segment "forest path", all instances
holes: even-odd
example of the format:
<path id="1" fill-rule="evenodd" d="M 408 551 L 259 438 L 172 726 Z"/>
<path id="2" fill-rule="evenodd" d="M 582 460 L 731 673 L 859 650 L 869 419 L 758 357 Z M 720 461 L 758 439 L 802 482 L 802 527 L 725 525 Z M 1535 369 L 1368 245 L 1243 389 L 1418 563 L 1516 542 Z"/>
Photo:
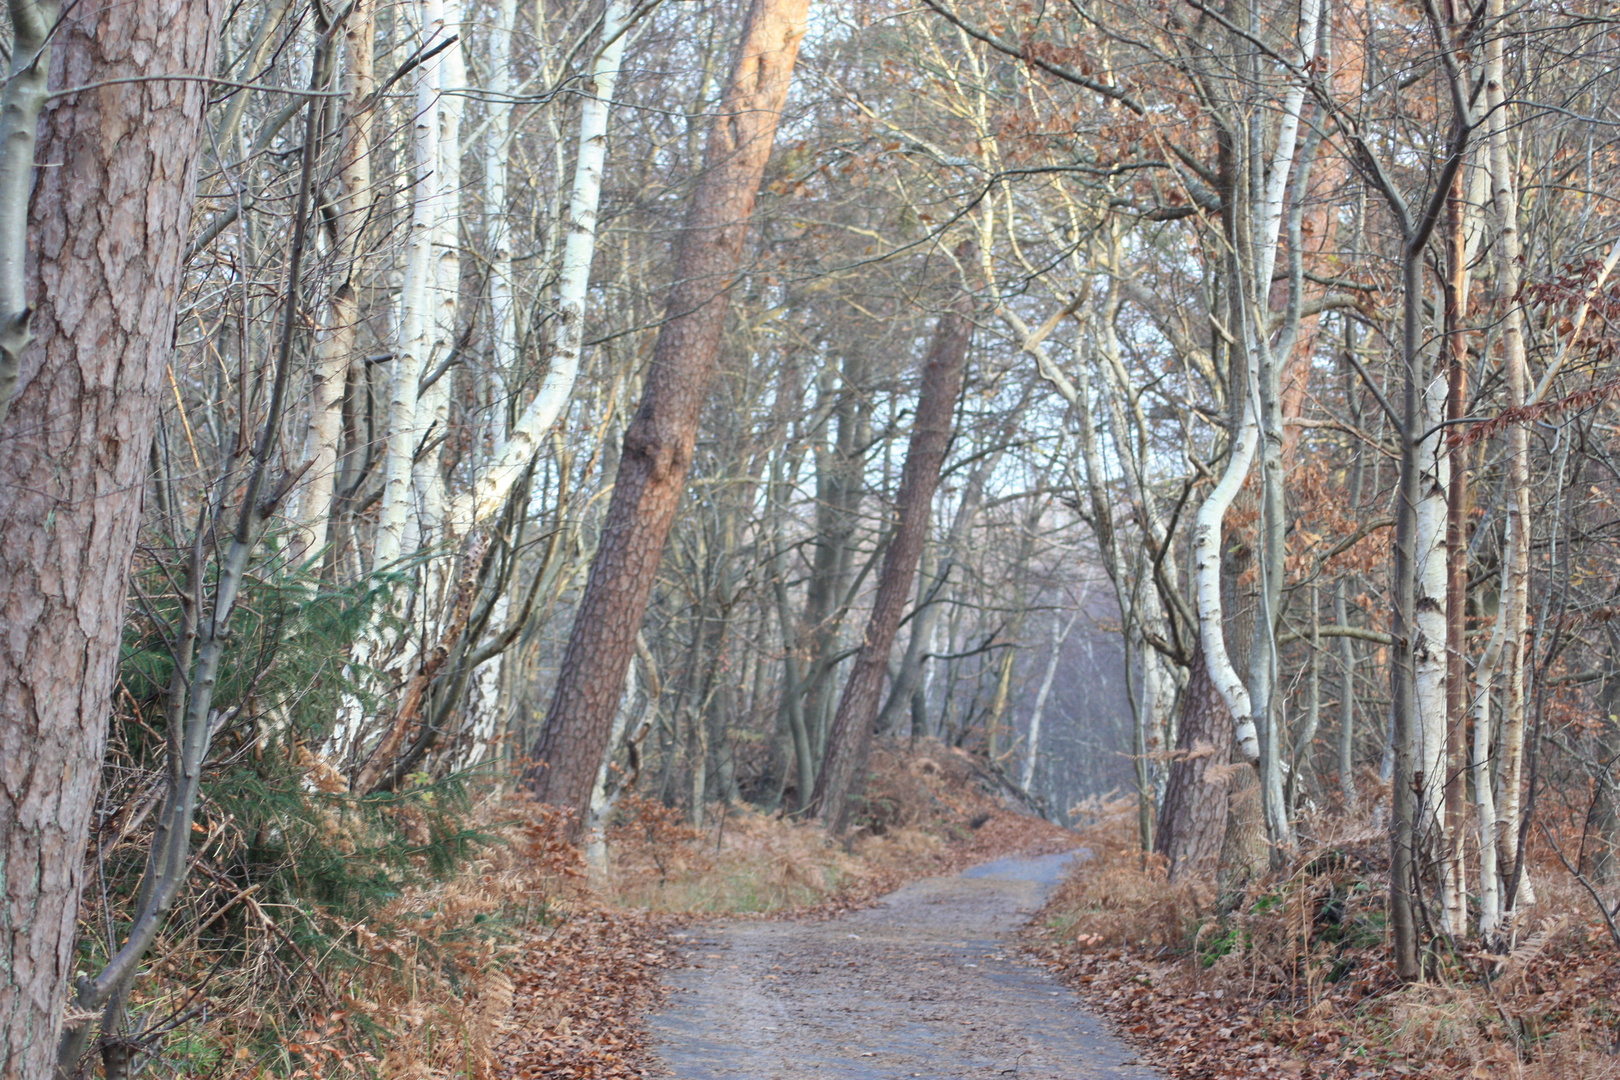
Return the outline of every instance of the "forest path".
<path id="1" fill-rule="evenodd" d="M 1152 1080 L 1157 1074 L 1133 1063 L 1134 1052 L 1081 1010 L 1075 996 L 1043 970 L 1018 959 L 1014 935 L 1062 876 L 1073 854 L 995 861 L 954 876 L 921 880 L 899 889 L 869 908 L 833 920 L 727 923 L 697 928 L 683 944 L 693 965 L 673 973 L 671 1005 L 652 1019 L 656 1072 L 681 1080 L 872 1080 L 1008 1077 L 1031 1080 Z"/>

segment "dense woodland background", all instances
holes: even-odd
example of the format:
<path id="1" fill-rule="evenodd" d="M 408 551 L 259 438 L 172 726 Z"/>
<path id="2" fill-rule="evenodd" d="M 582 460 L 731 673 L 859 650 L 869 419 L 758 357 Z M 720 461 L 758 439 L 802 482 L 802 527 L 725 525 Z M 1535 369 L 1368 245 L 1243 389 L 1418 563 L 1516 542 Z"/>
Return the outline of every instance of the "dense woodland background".
<path id="1" fill-rule="evenodd" d="M 195 949 L 238 979 L 307 984 L 368 914 L 461 865 L 487 842 L 480 792 L 527 788 L 577 814 L 568 830 L 605 867 L 604 832 L 632 806 L 672 808 L 693 829 L 742 804 L 866 832 L 885 828 L 883 800 L 862 791 L 870 739 L 933 740 L 978 754 L 1009 796 L 1056 820 L 1108 794 L 1134 800 L 1137 846 L 1232 910 L 1250 881 L 1345 843 L 1372 843 L 1389 900 L 1381 927 L 1401 978 L 1419 979 L 1450 949 L 1502 954 L 1538 925 L 1537 894 L 1567 889 L 1619 944 L 1620 759 L 1615 346 L 1620 22 L 1611 3 L 924 0 L 924 4 L 494 0 L 49 5 L 13 0 L 0 197 L 1 546 L 5 549 L 7 859 L 41 867 L 38 889 L 8 876 L 12 934 L 39 910 L 54 929 L 8 951 L 7 1074 L 49 1073 L 65 997 L 64 1076 L 93 1048 L 108 1077 L 172 1060 L 193 1004 L 141 990 L 149 958 Z M 936 484 L 922 462 L 930 384 L 950 408 Z M 873 613 L 885 585 L 905 595 L 898 629 Z M 866 656 L 872 693 L 845 687 Z"/>

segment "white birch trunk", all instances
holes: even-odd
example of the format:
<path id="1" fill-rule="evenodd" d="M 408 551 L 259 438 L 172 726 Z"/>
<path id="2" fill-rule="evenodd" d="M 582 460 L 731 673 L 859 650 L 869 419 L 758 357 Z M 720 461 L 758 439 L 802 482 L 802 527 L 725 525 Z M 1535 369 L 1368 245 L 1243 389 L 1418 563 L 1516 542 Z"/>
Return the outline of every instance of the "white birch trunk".
<path id="1" fill-rule="evenodd" d="M 502 697 L 502 671 L 505 660 L 504 654 L 479 667 L 471 676 L 466 707 L 468 742 L 456 761 L 457 770 L 462 771 L 476 767 L 487 759 L 496 739 L 506 728 L 508 704 Z M 511 606 L 511 589 L 518 585 L 514 576 L 512 585 L 495 598 L 488 623 L 497 634 L 506 626 Z"/>
<path id="2" fill-rule="evenodd" d="M 1248 689 L 1232 664 L 1225 644 L 1221 580 L 1221 536 L 1224 517 L 1241 487 L 1253 461 L 1259 437 L 1259 423 L 1252 402 L 1245 405 L 1237 437 L 1223 475 L 1198 509 L 1193 532 L 1194 586 L 1200 638 L 1208 675 L 1233 717 L 1236 744 L 1244 759 L 1252 764 L 1259 761 L 1260 747 Z M 1258 373 L 1250 370 L 1251 379 Z"/>
<path id="3" fill-rule="evenodd" d="M 460 283 L 461 165 L 460 133 L 466 76 L 462 44 L 460 39 L 441 54 L 436 197 L 432 265 L 429 299 L 432 311 L 429 347 L 423 365 L 423 375 L 438 374 L 434 383 L 419 395 L 416 423 L 431 447 L 413 469 L 420 515 L 420 542 L 426 546 L 447 541 L 454 523 L 446 521 L 447 497 L 442 448 L 449 421 L 449 404 L 453 373 L 440 367 L 450 358 L 455 342 Z M 444 0 L 445 33 L 464 36 L 462 0 Z M 435 599 L 450 588 L 448 567 L 436 559 L 430 595 Z"/>
<path id="4" fill-rule="evenodd" d="M 40 112 L 47 99 L 50 36 L 58 19 L 56 4 L 14 1 L 10 6 L 13 46 L 0 105 L 0 137 L 5 147 L 0 156 L 0 421 L 5 420 L 20 377 L 23 353 L 33 338 L 30 327 L 33 310 L 27 297 L 30 275 L 25 268 L 29 249 L 28 213 L 35 163 L 36 131 Z"/>
<path id="5" fill-rule="evenodd" d="M 1502 602 L 1507 608 L 1502 658 L 1505 684 L 1497 770 L 1498 799 L 1496 827 L 1500 876 L 1511 874 L 1519 842 L 1526 705 L 1524 652 L 1528 618 L 1529 528 L 1529 441 L 1525 424 L 1508 425 L 1507 555 L 1504 559 Z M 1503 18 L 1503 0 L 1488 0 L 1486 25 L 1493 30 L 1486 35 L 1486 88 L 1489 122 L 1489 152 L 1493 200 L 1498 229 L 1498 295 L 1502 300 L 1502 343 L 1509 407 L 1523 406 L 1529 398 L 1529 384 L 1521 303 L 1518 295 L 1521 275 L 1517 196 L 1508 142 L 1512 121 L 1507 108 L 1503 71 L 1503 35 L 1497 30 Z M 1526 873 L 1509 908 L 1502 913 L 1507 925 L 1499 928 L 1510 933 L 1513 914 L 1519 903 L 1534 902 Z"/>
<path id="6" fill-rule="evenodd" d="M 1267 310 L 1280 233 L 1285 209 L 1285 197 L 1297 145 L 1297 139 L 1306 85 L 1297 79 L 1285 94 L 1275 150 L 1264 193 L 1262 227 L 1254 258 L 1256 272 L 1253 283 L 1257 309 L 1261 314 Z M 1298 34 L 1299 46 L 1297 59 L 1299 70 L 1308 70 L 1316 57 L 1321 13 L 1321 0 L 1301 0 Z"/>
<path id="7" fill-rule="evenodd" d="M 1029 724 L 1026 755 L 1020 783 L 1026 793 L 1032 793 L 1032 783 L 1037 762 L 1043 717 L 1060 659 L 1063 645 L 1079 618 L 1078 610 L 1061 629 L 1057 617 L 1053 622 L 1051 651 L 1037 695 Z"/>
<path id="8" fill-rule="evenodd" d="M 514 82 L 510 64 L 517 0 L 496 0 L 490 43 L 490 115 L 484 155 L 484 199 L 485 231 L 490 261 L 489 281 L 491 316 L 492 407 L 491 432 L 493 446 L 501 446 L 508 437 L 506 421 L 508 410 L 507 395 L 516 360 L 516 315 L 513 296 L 511 232 L 507 218 L 507 197 L 511 107 L 508 101 Z"/>
<path id="9" fill-rule="evenodd" d="M 1261 750 L 1250 689 L 1232 664 L 1224 641 L 1220 558 L 1223 518 L 1241 488 L 1255 457 L 1260 434 L 1259 391 L 1262 352 L 1272 279 L 1306 86 L 1297 80 L 1285 93 L 1276 143 L 1259 208 L 1261 217 L 1254 242 L 1244 300 L 1250 314 L 1241 337 L 1246 355 L 1247 381 L 1242 418 L 1225 472 L 1197 512 L 1194 535 L 1194 573 L 1200 636 L 1207 670 L 1233 717 L 1236 743 L 1246 762 L 1259 763 Z M 1307 68 L 1316 55 L 1321 9 L 1320 0 L 1302 0 L 1298 32 L 1300 68 Z M 1264 606 L 1256 633 L 1265 629 Z M 1269 687 L 1262 687 L 1262 700 L 1269 702 Z M 1270 746 L 1273 757 L 1279 756 L 1277 746 Z"/>
<path id="10" fill-rule="evenodd" d="M 373 200 L 371 169 L 371 124 L 375 106 L 368 101 L 374 87 L 374 15 L 371 0 L 361 0 L 352 9 L 344 26 L 344 124 L 340 138 L 338 177 L 336 277 L 339 281 L 329 300 L 325 323 L 316 343 L 311 390 L 310 415 L 304 439 L 303 459 L 308 463 L 304 481 L 289 517 L 296 523 L 304 549 L 321 544 L 332 507 L 341 434 L 341 404 L 350 363 L 354 353 L 359 315 L 358 298 L 353 284 L 361 269 L 359 256 L 365 223 Z"/>
<path id="11" fill-rule="evenodd" d="M 1497 842 L 1498 827 L 1492 774 L 1492 691 L 1505 639 L 1509 610 L 1504 593 L 1500 595 L 1492 636 L 1476 667 L 1473 696 L 1474 734 L 1470 764 L 1479 816 L 1480 936 L 1483 941 L 1492 942 L 1500 930 L 1502 901 Z M 1511 577 L 1514 548 L 1510 538 L 1504 549 L 1503 579 Z"/>
<path id="12" fill-rule="evenodd" d="M 507 386 L 516 358 L 516 318 L 512 280 L 511 231 L 507 216 L 507 192 L 512 88 L 515 84 L 511 59 L 516 10 L 515 0 L 495 0 L 489 43 L 488 105 L 483 158 L 483 229 L 489 261 L 488 281 L 490 293 L 489 368 L 480 376 L 487 379 L 485 395 L 489 404 L 485 433 L 496 447 L 506 438 Z M 508 707 L 501 694 L 504 655 L 480 667 L 470 679 L 467 708 L 468 742 L 455 764 L 459 771 L 476 767 L 486 759 L 496 738 L 505 730 Z M 496 597 L 489 624 L 497 630 L 504 627 L 511 605 L 508 591 Z M 470 527 L 471 502 L 464 494 L 454 497 L 454 526 L 459 529 Z"/>
<path id="13" fill-rule="evenodd" d="M 415 74 L 412 211 L 407 246 L 406 265 L 399 300 L 398 340 L 394 351 L 388 405 L 388 436 L 384 469 L 384 484 L 372 565 L 381 568 L 396 562 L 407 550 L 407 533 L 414 522 L 412 491 L 413 458 L 420 435 L 418 416 L 419 383 L 431 340 L 432 315 L 428 303 L 428 287 L 433 268 L 433 246 L 441 204 L 438 153 L 442 53 L 420 65 Z M 430 47 L 446 33 L 442 0 L 419 0 L 421 41 Z"/>
<path id="14" fill-rule="evenodd" d="M 1150 644 L 1144 643 L 1142 656 L 1145 716 L 1150 726 L 1149 752 L 1153 778 L 1154 804 L 1162 807 L 1169 776 L 1168 753 L 1175 748 L 1176 722 L 1174 711 L 1177 693 L 1176 679 L 1164 657 Z"/>
<path id="15" fill-rule="evenodd" d="M 1447 725 L 1446 692 L 1448 657 L 1446 648 L 1447 522 L 1447 497 L 1450 480 L 1450 456 L 1444 445 L 1443 419 L 1448 385 L 1443 377 L 1432 382 L 1425 392 L 1423 421 L 1428 431 L 1418 447 L 1419 487 L 1415 548 L 1416 572 L 1414 674 L 1415 719 L 1410 737 L 1414 768 L 1419 778 L 1418 805 L 1413 825 L 1420 846 L 1427 855 L 1439 856 L 1445 849 L 1443 829 L 1447 760 Z"/>
<path id="16" fill-rule="evenodd" d="M 603 756 L 591 794 L 585 825 L 585 858 L 587 869 L 594 882 L 600 885 L 606 882 L 609 868 L 605 828 L 607 818 L 615 802 L 609 790 L 610 773 L 613 757 L 623 738 L 639 691 L 636 662 L 632 662 L 627 672 L 625 690 L 613 719 L 607 752 Z"/>
<path id="17" fill-rule="evenodd" d="M 603 24 L 604 44 L 597 56 L 581 108 L 579 148 L 567 218 L 567 231 L 559 287 L 559 331 L 550 364 L 537 394 L 521 414 L 475 485 L 473 517 L 481 522 L 499 511 L 509 490 L 539 448 L 541 439 L 562 412 L 579 371 L 589 277 L 596 239 L 597 216 L 607 144 L 607 130 L 613 91 L 619 71 L 633 5 L 627 0 L 610 0 Z"/>

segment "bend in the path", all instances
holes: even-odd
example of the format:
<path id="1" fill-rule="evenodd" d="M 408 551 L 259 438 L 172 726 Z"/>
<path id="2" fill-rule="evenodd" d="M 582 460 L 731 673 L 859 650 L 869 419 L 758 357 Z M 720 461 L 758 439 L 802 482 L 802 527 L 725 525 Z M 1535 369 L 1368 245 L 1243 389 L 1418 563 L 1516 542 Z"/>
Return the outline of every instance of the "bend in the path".
<path id="1" fill-rule="evenodd" d="M 653 1018 L 654 1042 L 666 1075 L 682 1080 L 872 1080 L 1014 1077 L 1020 1080 L 1151 1080 L 1156 1074 L 1134 1063 L 1133 1051 L 1082 1010 L 1074 996 L 1043 970 L 1019 960 L 1013 934 L 1041 905 L 1072 854 L 1029 859 L 1002 859 L 951 877 L 927 879 L 902 888 L 870 908 L 831 921 L 730 923 L 701 928 L 687 942 L 693 965 L 674 974 L 671 1006 Z"/>

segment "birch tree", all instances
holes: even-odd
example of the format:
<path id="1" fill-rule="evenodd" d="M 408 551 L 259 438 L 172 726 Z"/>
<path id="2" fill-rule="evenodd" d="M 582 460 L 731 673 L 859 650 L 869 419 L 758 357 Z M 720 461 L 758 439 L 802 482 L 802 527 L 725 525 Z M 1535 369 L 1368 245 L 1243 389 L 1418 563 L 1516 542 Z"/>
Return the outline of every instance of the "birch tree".
<path id="1" fill-rule="evenodd" d="M 597 219 L 607 147 L 607 134 L 613 93 L 633 15 L 639 15 L 630 0 L 610 0 L 602 22 L 602 35 L 581 109 L 577 156 L 567 221 L 558 292 L 559 331 L 542 385 L 509 430 L 475 484 L 473 517 L 481 522 L 499 510 L 511 485 L 540 448 L 541 440 L 563 411 L 578 375 L 584 338 L 587 293 L 596 243 Z M 498 334 L 506 334 L 510 299 L 503 296 L 497 305 Z M 496 278 L 510 273 L 509 254 L 505 268 L 496 265 Z"/>
<path id="2" fill-rule="evenodd" d="M 342 399 L 349 370 L 355 356 L 361 309 L 357 290 L 367 268 L 361 254 L 375 196 L 372 177 L 375 15 L 372 0 L 358 0 L 349 11 L 341 31 L 343 39 L 342 124 L 338 137 L 337 193 L 335 213 L 326 226 L 335 257 L 334 278 L 312 368 L 308 421 L 304 440 L 305 482 L 297 492 L 292 513 L 306 546 L 320 544 L 335 510 L 333 504 L 341 445 Z"/>
<path id="3" fill-rule="evenodd" d="M 372 557 L 374 567 L 387 567 L 413 551 L 417 537 L 412 492 L 414 461 L 420 436 L 419 411 L 420 384 L 433 338 L 429 287 L 435 273 L 433 248 L 446 197 L 440 159 L 440 122 L 441 58 L 427 53 L 446 33 L 443 0 L 419 0 L 416 9 L 424 57 L 414 73 L 411 157 L 413 170 L 406 260 L 397 305 L 397 339 L 390 365 L 386 450 L 383 465 L 383 493 Z"/>

